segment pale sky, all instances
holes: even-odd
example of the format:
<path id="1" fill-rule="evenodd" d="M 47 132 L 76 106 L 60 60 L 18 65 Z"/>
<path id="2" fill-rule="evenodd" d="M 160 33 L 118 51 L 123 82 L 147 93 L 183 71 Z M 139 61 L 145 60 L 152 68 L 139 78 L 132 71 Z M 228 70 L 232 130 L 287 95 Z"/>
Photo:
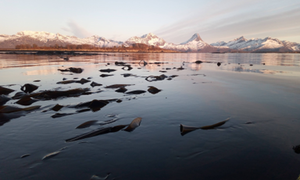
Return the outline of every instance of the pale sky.
<path id="1" fill-rule="evenodd" d="M 44 31 L 54 33 L 59 33 L 65 35 L 72 35 L 83 38 L 93 35 L 98 35 L 110 39 L 124 41 L 133 36 L 141 36 L 150 32 L 154 33 L 168 42 L 179 43 L 186 41 L 195 33 L 198 33 L 204 41 L 211 43 L 219 41 L 228 41 L 238 37 L 243 36 L 248 39 L 253 38 L 260 38 L 271 37 L 294 42 L 300 43 L 300 0 L 153 0 L 149 1 L 135 0 L 87 0 L 83 1 L 65 0 L 0 0 L 0 34 L 4 34 L 11 35 L 23 30 L 38 31 Z"/>

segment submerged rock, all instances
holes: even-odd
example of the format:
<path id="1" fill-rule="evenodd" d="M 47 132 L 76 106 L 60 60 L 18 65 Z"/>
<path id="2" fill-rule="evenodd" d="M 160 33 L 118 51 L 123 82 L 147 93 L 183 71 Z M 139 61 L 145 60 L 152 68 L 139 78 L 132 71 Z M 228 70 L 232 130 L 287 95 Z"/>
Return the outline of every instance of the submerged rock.
<path id="1" fill-rule="evenodd" d="M 14 99 L 20 99 L 27 94 L 23 92 L 18 92 L 11 98 Z"/>

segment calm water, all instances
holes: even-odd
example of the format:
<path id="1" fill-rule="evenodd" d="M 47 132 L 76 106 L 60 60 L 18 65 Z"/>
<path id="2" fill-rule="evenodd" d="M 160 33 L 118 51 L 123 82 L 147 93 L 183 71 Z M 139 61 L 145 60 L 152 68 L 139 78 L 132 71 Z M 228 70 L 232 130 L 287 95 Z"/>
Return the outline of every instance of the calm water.
<path id="1" fill-rule="evenodd" d="M 11 115 L 15 118 L 4 118 L 0 115 L 0 142 L 1 146 L 0 161 L 0 180 L 21 180 L 67 180 L 88 180 L 94 175 L 104 178 L 110 172 L 108 179 L 180 179 L 201 179 L 206 180 L 219 179 L 297 179 L 300 173 L 300 154 L 295 153 L 292 147 L 300 144 L 300 54 L 144 54 L 140 54 L 115 54 L 91 56 L 73 56 L 67 62 L 56 56 L 14 55 L 0 55 L 0 86 L 16 90 L 7 96 L 13 97 L 25 83 L 31 83 L 40 87 L 32 93 L 48 90 L 67 90 L 75 88 L 90 88 L 92 94 L 75 97 L 67 97 L 50 100 L 40 100 L 29 106 L 41 105 L 40 109 L 27 113 Z M 142 117 L 141 125 L 130 132 L 121 130 L 117 132 L 104 134 L 72 142 L 65 142 L 66 139 L 103 127 L 110 127 L 128 124 L 137 117 Z M 111 102 L 97 112 L 89 111 L 78 113 L 70 106 L 96 99 L 105 100 L 115 98 L 123 101 L 119 103 Z M 147 90 L 150 85 L 162 90 L 155 95 L 148 92 L 137 95 L 127 95 L 105 87 L 114 84 L 133 84 L 125 88 L 129 90 Z M 180 124 L 198 127 L 214 124 L 229 118 L 225 124 L 214 129 L 206 130 L 199 129 L 184 135 L 180 134 Z M 111 123 L 104 125 L 97 124 L 81 129 L 75 129 L 78 125 L 91 120 L 97 120 L 100 124 L 112 119 Z M 56 84 L 64 78 L 68 80 L 86 78 L 92 81 L 88 83 Z M 173 78 L 150 82 L 144 79 L 150 75 L 157 76 L 162 74 L 168 76 L 179 75 Z M 85 70 L 80 74 L 57 71 L 71 67 L 80 67 Z M 112 76 L 102 78 L 99 69 L 116 69 Z M 130 64 L 133 69 L 128 71 L 120 66 L 115 66 L 114 61 L 121 61 Z M 29 107 L 16 104 L 16 100 L 12 99 L 4 105 L 22 107 Z M 56 151 L 61 151 L 58 155 L 42 160 L 43 156 Z M 57 113 L 70 113 L 70 115 L 57 118 L 50 117 Z M 50 109 L 57 104 L 65 106 L 57 112 Z M 103 85 L 93 87 L 89 84 L 93 81 Z M 195 60 L 200 60 L 205 63 L 195 64 Z M 133 76 L 124 77 L 124 73 L 129 73 Z M 21 158 L 25 153 L 30 156 Z M 145 60 L 147 65 L 139 62 Z M 216 62 L 222 62 L 219 67 Z"/>

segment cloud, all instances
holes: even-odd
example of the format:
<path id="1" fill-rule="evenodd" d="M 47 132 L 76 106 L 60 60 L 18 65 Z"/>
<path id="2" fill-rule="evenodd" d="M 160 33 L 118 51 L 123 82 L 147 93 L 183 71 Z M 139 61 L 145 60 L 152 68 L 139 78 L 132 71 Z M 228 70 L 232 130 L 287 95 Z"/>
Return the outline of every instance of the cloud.
<path id="1" fill-rule="evenodd" d="M 199 33 L 206 42 L 213 42 L 221 40 L 230 40 L 234 37 L 235 38 L 242 35 L 246 36 L 249 35 L 265 35 L 274 37 L 274 35 L 279 34 L 282 36 L 284 29 L 299 29 L 299 25 L 296 20 L 300 18 L 300 13 L 299 2 L 292 0 L 288 0 L 289 2 L 283 4 L 283 1 L 269 0 L 264 0 L 260 1 L 256 0 L 244 0 L 242 1 L 228 0 L 222 1 L 214 1 L 197 12 L 190 16 L 180 20 L 172 24 L 167 25 L 155 31 L 155 34 L 161 36 L 168 41 L 174 42 L 174 40 L 183 42 L 194 33 Z"/>
<path id="2" fill-rule="evenodd" d="M 75 36 L 81 38 L 83 38 L 91 36 L 92 34 L 90 33 L 85 29 L 77 24 L 75 21 L 71 20 L 67 23 L 68 28 L 67 26 L 67 28 L 63 27 L 62 29 L 68 32 L 70 32 Z"/>

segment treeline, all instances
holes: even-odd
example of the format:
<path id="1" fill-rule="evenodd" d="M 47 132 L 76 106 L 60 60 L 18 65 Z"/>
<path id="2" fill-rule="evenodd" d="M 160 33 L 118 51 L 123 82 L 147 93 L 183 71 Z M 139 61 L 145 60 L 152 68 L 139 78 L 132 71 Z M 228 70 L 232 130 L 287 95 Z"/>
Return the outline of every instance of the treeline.
<path id="1" fill-rule="evenodd" d="M 36 44 L 24 44 L 16 45 L 15 48 L 21 50 L 21 49 L 32 50 L 44 50 L 55 49 L 60 50 L 58 49 L 77 50 L 82 50 L 82 49 L 86 50 L 90 50 L 109 49 L 132 49 L 151 50 L 158 50 L 162 49 L 156 46 L 149 46 L 145 44 L 137 43 L 135 44 L 133 44 L 128 47 L 123 46 L 125 45 L 120 46 L 108 47 L 102 48 L 104 47 L 99 47 L 86 44 L 76 45 L 72 44 L 68 44 L 64 46 L 56 44 L 55 45 L 45 46 L 39 46 Z"/>

